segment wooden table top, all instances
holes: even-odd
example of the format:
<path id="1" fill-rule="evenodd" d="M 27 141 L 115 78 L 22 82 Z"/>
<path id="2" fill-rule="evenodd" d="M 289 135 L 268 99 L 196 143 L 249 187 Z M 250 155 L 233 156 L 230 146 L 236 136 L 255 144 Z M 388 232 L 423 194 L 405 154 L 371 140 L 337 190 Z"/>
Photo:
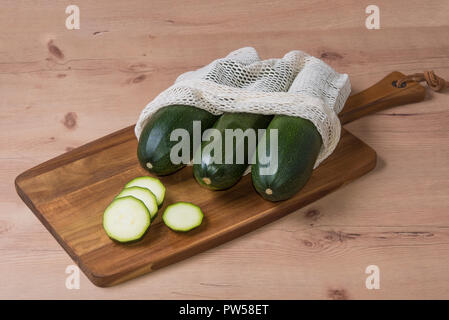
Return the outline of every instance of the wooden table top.
<path id="1" fill-rule="evenodd" d="M 424 102 L 390 109 L 348 124 L 344 127 L 375 149 L 378 154 L 378 165 L 371 173 L 309 206 L 231 242 L 150 274 L 111 288 L 96 288 L 82 273 L 79 290 L 69 290 L 65 287 L 67 266 L 74 263 L 15 193 L 14 180 L 18 173 L 78 146 L 134 123 L 141 109 L 159 92 L 170 85 L 179 73 L 197 68 L 239 47 L 254 46 L 263 58 L 280 57 L 290 50 L 300 49 L 323 59 L 338 71 L 349 74 L 354 92 L 360 91 L 395 70 L 408 74 L 431 69 L 448 80 L 449 73 L 449 3 L 442 1 L 379 1 L 381 30 L 367 30 L 365 24 L 367 3 L 351 0 L 335 3 L 327 1 L 231 1 L 212 3 L 208 1 L 102 1 L 76 1 L 81 11 L 80 30 L 66 30 L 66 4 L 47 1 L 21 2 L 7 1 L 1 2 L 0 37 L 0 236 L 0 298 L 66 298 L 207 299 L 211 298 L 240 299 L 294 299 L 309 298 L 330 299 L 449 298 L 449 103 L 449 93 L 430 93 Z M 367 290 L 365 268 L 376 264 L 380 269 L 380 290 Z"/>

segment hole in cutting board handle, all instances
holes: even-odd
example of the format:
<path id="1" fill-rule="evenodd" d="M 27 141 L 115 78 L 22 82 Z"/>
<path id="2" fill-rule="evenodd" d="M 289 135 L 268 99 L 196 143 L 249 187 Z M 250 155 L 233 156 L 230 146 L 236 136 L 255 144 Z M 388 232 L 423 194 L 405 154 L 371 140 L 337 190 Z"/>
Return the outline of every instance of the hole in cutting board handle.
<path id="1" fill-rule="evenodd" d="M 405 82 L 402 83 L 400 87 L 397 86 L 397 82 L 399 81 L 395 80 L 392 82 L 392 86 L 398 88 L 402 88 L 406 87 L 407 83 Z"/>

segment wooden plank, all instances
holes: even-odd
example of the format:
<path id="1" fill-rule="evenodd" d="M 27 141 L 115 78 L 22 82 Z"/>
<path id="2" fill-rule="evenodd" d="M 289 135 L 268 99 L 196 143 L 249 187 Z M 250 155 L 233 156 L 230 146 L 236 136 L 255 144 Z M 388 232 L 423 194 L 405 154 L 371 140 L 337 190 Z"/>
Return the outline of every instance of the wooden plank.
<path id="1" fill-rule="evenodd" d="M 152 224 L 149 231 L 140 242 L 129 245 L 117 244 L 108 238 L 102 227 L 102 215 L 109 202 L 120 192 L 126 182 L 138 176 L 148 174 L 140 166 L 136 157 L 137 141 L 133 136 L 133 126 L 119 132 L 98 140 L 25 172 L 16 179 L 16 188 L 21 197 L 62 246 L 78 264 L 93 283 L 100 286 L 110 286 L 160 268 L 223 243 L 277 219 L 331 192 L 374 168 L 376 161 L 375 151 L 345 131 L 336 150 L 316 171 L 305 188 L 293 198 L 279 203 L 272 203 L 261 199 L 253 189 L 250 177 L 246 176 L 234 187 L 226 191 L 216 192 L 203 189 L 194 181 L 190 167 L 170 176 L 160 178 L 168 190 L 163 211 L 166 205 L 179 201 L 189 201 L 198 205 L 205 211 L 205 222 L 197 229 L 186 234 L 172 232 L 162 223 L 160 214 Z M 355 166 L 347 160 L 357 159 Z"/>
<path id="2" fill-rule="evenodd" d="M 241 46 L 251 45 L 257 48 L 263 58 L 282 56 L 287 50 L 300 49 L 322 58 L 338 70 L 349 74 L 354 92 L 366 88 L 393 70 L 411 73 L 432 69 L 447 79 L 449 75 L 448 3 L 444 1 L 378 1 L 381 12 L 381 30 L 367 30 L 364 25 L 366 3 L 354 0 L 334 2 L 266 1 L 228 3 L 214 4 L 198 0 L 179 3 L 160 1 L 129 1 L 125 3 L 106 1 L 77 1 L 82 11 L 81 29 L 73 32 L 65 29 L 65 4 L 48 1 L 21 2 L 2 0 L 2 17 L 0 21 L 0 146 L 0 226 L 0 298 L 7 298 L 226 298 L 336 298 L 341 291 L 348 298 L 414 298 L 435 299 L 448 298 L 449 276 L 447 271 L 449 245 L 444 236 L 449 222 L 449 165 L 449 129 L 449 95 L 429 93 L 425 102 L 384 111 L 346 125 L 349 130 L 376 150 L 379 156 L 378 164 L 371 174 L 288 216 L 234 241 L 135 281 L 105 290 L 95 287 L 82 275 L 80 290 L 67 290 L 64 285 L 67 275 L 64 271 L 71 260 L 21 201 L 13 187 L 15 177 L 25 170 L 62 153 L 134 123 L 141 108 L 180 73 L 202 65 Z M 340 231 L 363 234 L 357 241 L 333 242 L 323 246 L 307 247 L 298 239 L 325 241 L 322 231 Z M 381 290 L 366 290 L 364 268 L 374 263 L 381 267 Z M 435 237 L 391 237 L 379 242 L 364 234 L 381 232 L 431 232 Z M 52 39 L 66 57 L 60 61 L 49 54 L 47 44 Z M 76 125 L 70 129 L 64 125 L 68 112 L 77 113 Z M 142 81 L 132 82 L 143 74 L 147 77 Z"/>

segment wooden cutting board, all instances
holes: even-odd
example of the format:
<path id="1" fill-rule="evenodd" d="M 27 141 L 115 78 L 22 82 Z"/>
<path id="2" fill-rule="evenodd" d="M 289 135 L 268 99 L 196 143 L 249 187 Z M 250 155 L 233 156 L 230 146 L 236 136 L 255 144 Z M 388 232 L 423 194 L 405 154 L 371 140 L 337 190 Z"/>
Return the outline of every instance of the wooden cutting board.
<path id="1" fill-rule="evenodd" d="M 316 169 L 304 189 L 291 199 L 282 202 L 274 203 L 263 200 L 253 189 L 250 176 L 244 176 L 237 185 L 226 191 L 210 191 L 200 187 L 192 177 L 192 170 L 190 166 L 172 175 L 160 178 L 167 190 L 164 205 L 142 240 L 131 244 L 120 244 L 109 239 L 102 227 L 102 212 L 128 181 L 138 176 L 149 175 L 139 164 L 136 156 L 137 142 L 132 126 L 87 144 L 37 166 L 16 177 L 16 187 L 18 194 L 94 284 L 100 286 L 110 286 L 163 267 L 230 240 L 294 211 L 320 198 L 370 171 L 376 164 L 376 152 L 343 128 L 341 139 L 334 153 Z M 423 100 L 425 88 L 416 83 L 410 83 L 404 88 L 397 88 L 391 85 L 392 81 L 402 78 L 402 74 L 395 72 L 368 89 L 349 98 L 340 116 L 342 124 L 368 113 L 396 105 Z M 205 215 L 202 226 L 188 233 L 173 232 L 162 223 L 161 214 L 167 205 L 177 201 L 193 202 L 201 207 Z"/>

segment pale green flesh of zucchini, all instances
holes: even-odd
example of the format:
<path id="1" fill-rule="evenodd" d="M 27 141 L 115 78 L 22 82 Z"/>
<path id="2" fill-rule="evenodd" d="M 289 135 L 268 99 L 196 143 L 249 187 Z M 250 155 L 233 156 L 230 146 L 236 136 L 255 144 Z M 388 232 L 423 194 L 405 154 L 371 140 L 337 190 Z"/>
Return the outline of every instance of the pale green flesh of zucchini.
<path id="1" fill-rule="evenodd" d="M 121 198 L 126 196 L 130 196 L 134 197 L 143 202 L 149 211 L 152 219 L 155 217 L 158 210 L 158 206 L 156 198 L 153 193 L 146 188 L 144 188 L 135 186 L 133 187 L 124 188 L 116 198 Z"/>
<path id="2" fill-rule="evenodd" d="M 103 226 L 109 237 L 120 242 L 127 242 L 140 239 L 148 228 L 151 222 L 151 217 L 148 210 L 142 201 L 130 196 L 127 196 L 122 198 L 116 198 L 106 209 L 103 216 Z"/>
<path id="3" fill-rule="evenodd" d="M 146 188 L 152 192 L 156 197 L 158 205 L 161 205 L 164 199 L 165 195 L 165 188 L 159 179 L 151 177 L 139 177 L 132 180 L 127 184 L 126 183 L 125 188 L 136 186 Z"/>
<path id="4" fill-rule="evenodd" d="M 199 207 L 190 203 L 182 202 L 178 202 L 167 207 L 163 215 L 163 220 L 166 225 L 173 230 L 178 231 L 188 231 L 199 226 L 201 224 L 203 217 L 203 213 Z"/>

